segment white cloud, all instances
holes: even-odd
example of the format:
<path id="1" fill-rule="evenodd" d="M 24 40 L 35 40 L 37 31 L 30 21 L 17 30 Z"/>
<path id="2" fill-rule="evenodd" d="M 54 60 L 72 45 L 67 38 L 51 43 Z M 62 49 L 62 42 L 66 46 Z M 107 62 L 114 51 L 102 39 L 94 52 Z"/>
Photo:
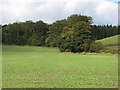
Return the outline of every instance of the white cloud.
<path id="1" fill-rule="evenodd" d="M 16 21 L 21 21 L 32 20 L 34 21 L 43 20 L 44 22 L 51 23 L 57 20 L 66 18 L 72 14 L 81 14 L 91 16 L 93 17 L 95 25 L 96 24 L 117 24 L 118 18 L 118 7 L 117 3 L 109 2 L 111 1 L 101 0 L 43 0 L 45 1 L 41 0 L 3 0 L 0 4 L 0 13 L 2 13 L 2 24 L 15 22 Z M 1 24 L 1 19 L 0 22 Z M 2 8 L 1 6 L 2 4 Z"/>
<path id="2" fill-rule="evenodd" d="M 104 2 L 99 5 L 98 6 L 96 9 L 96 13 L 97 11 L 96 16 L 96 24 L 97 22 L 104 23 L 108 24 L 106 23 L 111 24 L 118 24 L 118 4 L 117 4 L 110 2 Z M 98 19 L 98 17 L 99 17 L 99 18 Z"/>

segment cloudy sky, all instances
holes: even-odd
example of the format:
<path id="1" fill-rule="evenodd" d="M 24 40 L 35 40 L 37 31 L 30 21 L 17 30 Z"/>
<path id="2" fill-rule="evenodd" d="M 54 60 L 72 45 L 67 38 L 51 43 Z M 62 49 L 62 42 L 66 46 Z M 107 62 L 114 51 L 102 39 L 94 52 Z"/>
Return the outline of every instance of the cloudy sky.
<path id="1" fill-rule="evenodd" d="M 63 19 L 68 17 L 69 16 L 73 14 L 80 14 L 90 16 L 93 18 L 94 24 L 118 24 L 118 6 L 117 2 L 120 0 L 1 0 L 0 3 L 0 18 L 1 18 L 0 22 L 1 24 L 5 24 L 12 23 L 18 21 L 25 21 L 30 20 L 35 21 L 42 20 L 47 23 L 51 23 L 57 20 Z"/>

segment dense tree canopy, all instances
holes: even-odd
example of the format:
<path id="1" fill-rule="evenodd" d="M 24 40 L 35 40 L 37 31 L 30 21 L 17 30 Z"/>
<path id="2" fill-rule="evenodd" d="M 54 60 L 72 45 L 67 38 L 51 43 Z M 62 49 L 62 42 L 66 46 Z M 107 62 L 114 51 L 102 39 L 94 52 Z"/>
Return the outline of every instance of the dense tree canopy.
<path id="1" fill-rule="evenodd" d="M 90 43 L 92 42 L 91 37 L 91 28 L 89 23 L 84 21 L 80 21 L 74 24 L 70 27 L 70 26 L 64 28 L 63 32 L 61 34 L 61 40 L 60 47 L 60 51 L 65 51 L 76 52 L 89 51 Z"/>
<path id="2" fill-rule="evenodd" d="M 108 25 L 104 26 L 106 25 L 97 25 L 99 26 L 95 25 L 92 25 L 92 38 L 95 40 L 97 40 L 105 38 L 119 34 L 120 34 L 120 28 L 119 30 L 117 26 Z"/>
<path id="3" fill-rule="evenodd" d="M 60 42 L 60 35 L 62 32 L 64 27 L 67 26 L 67 22 L 65 18 L 64 20 L 60 20 L 55 22 L 49 26 L 48 36 L 46 40 L 46 45 L 49 46 L 58 47 Z"/>
<path id="4" fill-rule="evenodd" d="M 64 52 L 63 51 L 77 52 L 88 51 L 89 49 L 90 43 L 92 42 L 91 33 L 91 28 L 90 24 L 92 23 L 92 18 L 90 17 L 79 15 L 78 15 L 74 14 L 76 15 L 71 15 L 71 16 L 67 18 L 67 23 L 68 23 L 66 27 L 63 28 L 63 32 L 61 34 L 60 39 L 61 37 L 60 41 L 61 39 L 60 43 L 60 47 L 59 45 L 60 51 Z"/>
<path id="5" fill-rule="evenodd" d="M 80 15 L 76 14 L 75 14 L 73 15 L 72 15 L 67 18 L 68 24 L 69 25 L 74 24 L 80 21 L 90 22 L 88 23 L 92 24 L 93 23 L 92 18 L 87 16 Z"/>
<path id="6" fill-rule="evenodd" d="M 98 40 L 101 39 L 115 35 L 120 34 L 120 31 L 117 26 L 107 25 L 92 25 L 93 22 L 91 17 L 86 16 L 82 15 L 75 14 L 70 16 L 67 19 L 59 20 L 49 25 L 50 24 L 45 23 L 42 21 L 41 20 L 36 22 L 31 21 L 21 22 L 16 22 L 12 24 L 4 25 L 2 27 L 2 40 L 3 44 L 23 45 L 40 46 L 60 47 L 60 51 L 80 52 L 85 51 L 89 51 L 91 43 L 93 43 L 94 40 Z"/>
<path id="7" fill-rule="evenodd" d="M 31 21 L 27 21 L 25 22 L 17 22 L 12 24 L 6 25 L 3 26 L 3 31 L 2 29 L 3 33 L 3 43 L 8 44 L 23 45 L 31 45 L 40 46 L 44 46 L 45 44 L 45 40 L 47 36 L 48 27 L 49 26 L 42 21 L 39 21 L 35 23 Z"/>

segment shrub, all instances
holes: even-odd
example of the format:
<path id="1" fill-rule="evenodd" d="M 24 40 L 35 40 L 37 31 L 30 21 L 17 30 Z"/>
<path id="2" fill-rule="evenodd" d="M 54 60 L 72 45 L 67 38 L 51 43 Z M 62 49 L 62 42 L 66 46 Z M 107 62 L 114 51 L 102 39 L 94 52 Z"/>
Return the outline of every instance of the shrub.
<path id="1" fill-rule="evenodd" d="M 91 42 L 90 48 L 90 52 L 98 52 L 96 53 L 100 52 L 101 49 L 103 49 L 103 47 L 102 43 L 97 42 L 93 42 L 92 44 Z"/>
<path id="2" fill-rule="evenodd" d="M 105 48 L 101 50 L 101 52 L 114 54 L 120 54 L 120 49 L 111 49 Z"/>

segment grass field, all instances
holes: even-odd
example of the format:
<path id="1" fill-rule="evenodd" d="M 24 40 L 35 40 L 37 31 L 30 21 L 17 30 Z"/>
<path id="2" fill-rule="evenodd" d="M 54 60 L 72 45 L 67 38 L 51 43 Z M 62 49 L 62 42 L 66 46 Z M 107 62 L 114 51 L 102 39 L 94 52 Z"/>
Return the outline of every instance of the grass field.
<path id="1" fill-rule="evenodd" d="M 97 42 L 101 42 L 104 46 L 118 46 L 118 37 L 120 37 L 120 35 L 117 35 L 103 39 L 95 41 Z"/>
<path id="2" fill-rule="evenodd" d="M 25 46 L 10 46 L 4 45 L 3 48 L 3 88 L 16 88 L 20 87 L 29 88 L 113 88 L 117 87 L 118 73 L 118 60 L 117 55 L 107 54 L 88 54 L 84 55 L 82 54 L 64 53 L 60 53 L 58 49 L 56 48 L 35 47 Z"/>

